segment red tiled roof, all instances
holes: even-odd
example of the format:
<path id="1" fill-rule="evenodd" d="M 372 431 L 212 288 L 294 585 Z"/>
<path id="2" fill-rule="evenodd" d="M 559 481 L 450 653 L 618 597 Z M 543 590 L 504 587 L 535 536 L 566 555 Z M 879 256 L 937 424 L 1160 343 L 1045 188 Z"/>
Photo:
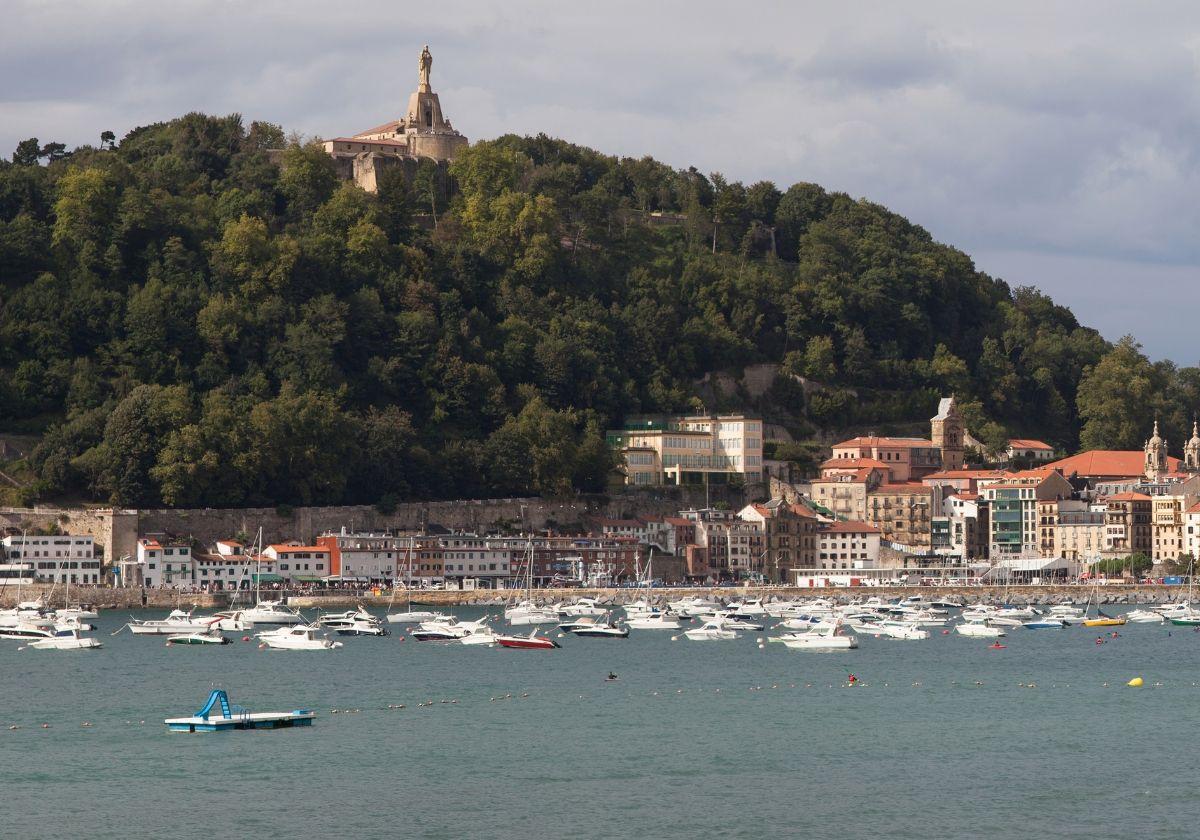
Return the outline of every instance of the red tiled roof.
<path id="1" fill-rule="evenodd" d="M 964 478 L 969 479 L 992 478 L 1001 478 L 1010 474 L 1005 470 L 983 469 L 974 470 L 968 469 L 961 469 L 959 470 L 943 470 L 924 476 L 924 482 L 933 479 L 947 479 Z"/>
<path id="2" fill-rule="evenodd" d="M 399 120 L 391 120 L 388 122 L 355 134 L 355 138 L 360 138 L 365 135 L 387 133 L 396 131 L 399 125 Z"/>
<path id="3" fill-rule="evenodd" d="M 338 137 L 327 142 L 372 145 L 398 146 L 407 147 L 408 145 L 407 141 L 401 141 L 386 139 L 356 138 Z"/>
<path id="4" fill-rule="evenodd" d="M 276 550 L 277 553 L 286 552 L 295 552 L 299 551 L 314 552 L 320 552 L 329 553 L 329 548 L 322 546 L 311 546 L 283 544 L 272 544 L 267 547 Z"/>
<path id="5" fill-rule="evenodd" d="M 1053 447 L 1041 441 L 1032 439 L 1010 439 L 1008 443 L 1010 448 L 1019 449 L 1035 449 L 1049 451 L 1053 451 Z"/>
<path id="6" fill-rule="evenodd" d="M 691 526 L 695 524 L 692 520 L 680 517 L 664 517 L 664 523 L 675 526 Z"/>
<path id="7" fill-rule="evenodd" d="M 1086 477 L 1137 477 L 1143 475 L 1144 465 L 1144 452 L 1136 450 L 1125 451 L 1103 450 L 1091 450 L 1050 463 L 1045 466 L 1059 470 L 1065 475 L 1077 474 Z M 1178 458 L 1168 457 L 1168 470 L 1173 471 L 1178 470 L 1181 463 Z"/>
<path id="8" fill-rule="evenodd" d="M 890 464 L 875 459 L 867 458 L 830 458 L 820 465 L 821 469 L 837 468 L 852 469 L 856 469 L 865 467 L 890 468 Z"/>
<path id="9" fill-rule="evenodd" d="M 1200 502 L 1198 502 L 1184 512 L 1188 513 L 1200 513 Z"/>
<path id="10" fill-rule="evenodd" d="M 823 526 L 820 530 L 825 533 L 878 533 L 880 529 L 867 523 L 852 521 L 836 521 Z"/>
<path id="11" fill-rule="evenodd" d="M 810 518 L 816 518 L 816 514 L 804 504 L 793 504 L 788 507 L 798 516 Z"/>
<path id="12" fill-rule="evenodd" d="M 933 446 L 932 441 L 916 438 L 899 438 L 876 436 L 861 436 L 833 445 L 833 449 L 856 447 L 913 448 L 929 448 Z"/>
<path id="13" fill-rule="evenodd" d="M 1134 492 L 1126 492 L 1117 494 L 1107 497 L 1107 501 L 1152 501 L 1152 497 L 1146 494 Z"/>

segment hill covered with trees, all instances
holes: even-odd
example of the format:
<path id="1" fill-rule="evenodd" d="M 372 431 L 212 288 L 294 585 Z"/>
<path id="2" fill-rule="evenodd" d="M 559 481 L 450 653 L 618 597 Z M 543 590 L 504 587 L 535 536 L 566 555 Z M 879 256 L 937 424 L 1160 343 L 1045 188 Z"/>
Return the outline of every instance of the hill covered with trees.
<path id="1" fill-rule="evenodd" d="M 69 152 L 60 144 L 26 140 L 0 168 L 0 431 L 42 434 L 26 464 L 26 499 L 72 497 L 144 506 L 340 503 L 603 490 L 612 465 L 603 431 L 631 413 L 721 408 L 760 411 L 798 436 L 926 419 L 940 393 L 957 392 L 975 433 L 992 442 L 1020 432 L 1072 449 L 1082 435 L 1090 445 L 1139 446 L 1147 414 L 1157 410 L 1177 441 L 1200 392 L 1196 371 L 1150 364 L 1130 340 L 1115 348 L 1032 287 L 1015 289 L 976 270 L 968 257 L 883 207 L 809 184 L 738 183 L 646 159 L 620 159 L 543 136 L 476 143 L 446 171 L 423 163 L 411 178 L 392 170 L 374 195 L 339 180 L 320 146 L 287 143 L 279 126 L 192 114 Z M 783 372 L 764 399 L 702 404 L 696 382 L 705 374 L 776 362 Z M 287 146 L 281 168 L 266 151 Z"/>

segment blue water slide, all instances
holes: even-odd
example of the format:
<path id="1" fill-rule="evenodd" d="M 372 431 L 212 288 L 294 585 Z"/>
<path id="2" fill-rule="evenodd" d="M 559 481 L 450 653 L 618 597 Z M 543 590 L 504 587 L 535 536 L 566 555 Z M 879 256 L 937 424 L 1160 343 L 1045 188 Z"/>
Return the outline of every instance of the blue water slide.
<path id="1" fill-rule="evenodd" d="M 209 713 L 213 708 L 219 702 L 222 715 L 223 718 L 231 718 L 230 706 L 227 694 L 224 689 L 214 689 L 211 693 L 205 705 L 194 717 L 207 718 Z"/>

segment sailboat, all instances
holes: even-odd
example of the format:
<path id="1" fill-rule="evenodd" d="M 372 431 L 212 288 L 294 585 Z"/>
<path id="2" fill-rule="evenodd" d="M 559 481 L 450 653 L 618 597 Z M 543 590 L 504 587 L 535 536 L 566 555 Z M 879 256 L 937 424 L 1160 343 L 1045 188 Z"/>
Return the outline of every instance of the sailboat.
<path id="1" fill-rule="evenodd" d="M 1124 617 L 1113 617 L 1103 613 L 1099 607 L 1098 589 L 1099 585 L 1098 579 L 1093 585 L 1084 613 L 1084 619 L 1080 622 L 1083 627 L 1093 627 L 1124 626 L 1127 622 Z M 1095 617 L 1090 617 L 1089 612 L 1094 599 L 1096 606 L 1096 613 Z"/>
<path id="2" fill-rule="evenodd" d="M 534 556 L 532 538 L 528 543 L 526 554 L 523 558 L 526 582 L 524 600 L 507 606 L 504 612 L 505 619 L 512 626 L 525 626 L 558 622 L 559 617 L 556 609 L 537 605 L 533 600 L 532 592 L 533 568 Z"/>
<path id="3" fill-rule="evenodd" d="M 283 600 L 262 600 L 261 595 L 261 560 L 262 552 L 263 532 L 260 526 L 252 555 L 258 565 L 259 572 L 255 576 L 255 606 L 242 611 L 242 620 L 252 625 L 295 625 L 304 623 L 303 617 L 296 611 L 286 606 Z"/>
<path id="4" fill-rule="evenodd" d="M 392 595 L 388 605 L 387 622 L 395 624 L 418 624 L 443 619 L 444 615 L 428 611 L 413 611 L 411 601 L 411 585 L 413 538 L 410 537 L 406 558 L 407 574 L 406 573 L 405 599 L 408 609 L 403 612 L 390 613 L 395 600 L 396 592 L 399 587 L 399 579 L 394 581 Z"/>

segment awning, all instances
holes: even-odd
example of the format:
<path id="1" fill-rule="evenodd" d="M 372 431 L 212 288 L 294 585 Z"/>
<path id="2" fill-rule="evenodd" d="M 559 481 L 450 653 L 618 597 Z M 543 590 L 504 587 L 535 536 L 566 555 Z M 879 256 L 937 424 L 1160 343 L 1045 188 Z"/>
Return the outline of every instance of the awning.
<path id="1" fill-rule="evenodd" d="M 297 575 L 293 577 L 294 581 L 305 583 L 319 583 L 324 582 L 322 578 L 318 576 L 304 575 Z"/>
<path id="2" fill-rule="evenodd" d="M 280 583 L 284 582 L 284 578 L 278 574 L 268 573 L 264 573 L 260 574 L 252 574 L 252 579 L 258 582 L 265 583 Z"/>

